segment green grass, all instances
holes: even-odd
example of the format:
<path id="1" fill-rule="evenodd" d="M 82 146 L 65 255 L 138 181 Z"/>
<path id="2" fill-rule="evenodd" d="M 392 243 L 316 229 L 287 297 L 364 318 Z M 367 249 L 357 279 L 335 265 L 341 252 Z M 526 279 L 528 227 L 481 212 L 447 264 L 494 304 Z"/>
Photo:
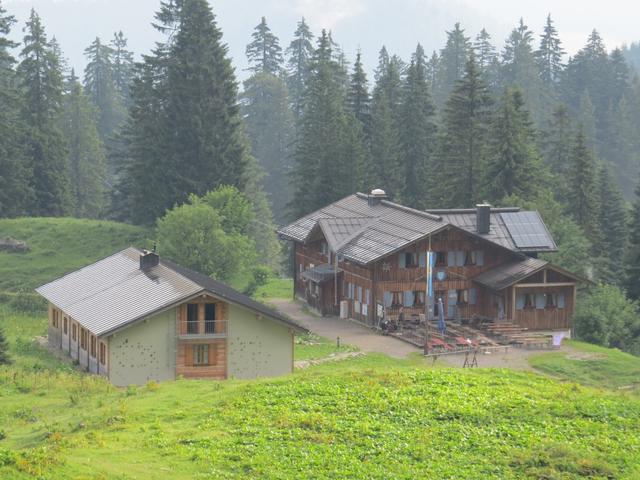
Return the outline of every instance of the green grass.
<path id="1" fill-rule="evenodd" d="M 143 247 L 151 245 L 146 238 L 151 235 L 142 228 L 115 222 L 65 218 L 21 218 L 17 219 L 0 219 L 0 237 L 11 237 L 28 242 L 29 251 L 25 253 L 16 253 L 0 252 L 0 291 L 29 291 L 38 286 L 71 271 L 100 259 L 129 246 Z"/>
<path id="2" fill-rule="evenodd" d="M 256 300 L 266 302 L 270 299 L 276 298 L 283 299 L 288 299 L 292 298 L 293 292 L 293 283 L 292 279 L 288 278 L 271 277 L 265 285 L 258 287 L 253 296 Z"/>
<path id="3" fill-rule="evenodd" d="M 577 341 L 566 342 L 571 349 L 567 351 L 548 353 L 532 356 L 529 360 L 531 365 L 536 369 L 559 378 L 589 386 L 627 390 L 640 396 L 640 358 L 618 350 L 609 349 Z"/>
<path id="4" fill-rule="evenodd" d="M 427 479 L 604 478 L 637 478 L 640 474 L 640 400 L 632 396 L 560 382 L 536 374 L 501 370 L 430 369 L 424 359 L 399 360 L 380 355 L 368 355 L 312 367 L 281 378 L 252 381 L 179 381 L 116 390 L 101 378 L 82 374 L 54 360 L 29 342 L 34 335 L 43 333 L 46 327 L 43 317 L 18 314 L 5 307 L 0 310 L 0 323 L 6 330 L 16 365 L 0 368 L 0 454 L 0 478 L 15 479 L 137 479 L 191 478 L 286 479 L 313 478 Z"/>

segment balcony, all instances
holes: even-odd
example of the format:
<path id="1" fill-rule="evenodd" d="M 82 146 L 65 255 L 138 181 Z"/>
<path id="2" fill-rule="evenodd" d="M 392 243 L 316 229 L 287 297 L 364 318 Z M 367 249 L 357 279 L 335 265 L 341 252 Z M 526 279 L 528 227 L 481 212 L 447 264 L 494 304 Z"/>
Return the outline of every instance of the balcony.
<path id="1" fill-rule="evenodd" d="M 180 321 L 178 327 L 178 339 L 198 339 L 219 338 L 223 338 L 227 336 L 227 330 L 228 320 L 207 320 L 203 321 Z"/>

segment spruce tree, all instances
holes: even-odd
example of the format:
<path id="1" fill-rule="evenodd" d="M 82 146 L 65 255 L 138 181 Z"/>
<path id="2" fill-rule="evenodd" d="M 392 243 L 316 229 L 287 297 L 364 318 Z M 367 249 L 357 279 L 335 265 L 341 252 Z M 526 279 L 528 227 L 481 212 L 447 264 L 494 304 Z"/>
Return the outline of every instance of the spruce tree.
<path id="1" fill-rule="evenodd" d="M 0 326 L 0 365 L 7 365 L 13 363 L 9 355 L 9 346 L 3 329 Z"/>
<path id="2" fill-rule="evenodd" d="M 246 55 L 249 62 L 249 70 L 254 73 L 267 73 L 273 75 L 279 75 L 283 63 L 282 50 L 279 44 L 279 40 L 271 31 L 267 24 L 265 17 L 262 17 L 260 23 L 254 29 L 252 36 L 253 40 L 246 48 Z"/>
<path id="3" fill-rule="evenodd" d="M 112 52 L 112 76 L 116 91 L 125 107 L 130 106 L 130 90 L 133 79 L 134 68 L 133 53 L 127 49 L 128 42 L 122 31 L 118 31 L 114 36 L 110 43 L 110 47 Z"/>
<path id="4" fill-rule="evenodd" d="M 400 130 L 400 160 L 404 177 L 404 187 L 401 194 L 403 203 L 416 208 L 427 208 L 429 201 L 428 194 L 431 190 L 431 163 L 436 135 L 435 108 L 432 102 L 428 86 L 426 66 L 427 60 L 422 46 L 418 44 L 407 72 L 404 88 L 404 94 Z"/>
<path id="5" fill-rule="evenodd" d="M 540 44 L 538 49 L 535 54 L 542 82 L 548 88 L 553 88 L 558 81 L 563 70 L 563 64 L 562 59 L 565 53 L 557 31 L 549 14 L 547 17 L 543 32 L 540 36 Z"/>
<path id="6" fill-rule="evenodd" d="M 467 208 L 482 200 L 480 196 L 481 176 L 485 166 L 488 143 L 488 125 L 490 124 L 492 99 L 476 65 L 474 55 L 471 53 L 467 62 L 464 76 L 456 85 L 446 105 L 443 116 L 443 129 L 440 141 L 438 160 L 434 167 L 434 173 L 437 179 L 434 195 L 437 199 L 436 204 L 449 208 Z"/>
<path id="7" fill-rule="evenodd" d="M 436 77 L 436 84 L 434 90 L 434 97 L 436 105 L 441 106 L 447 101 L 457 81 L 462 78 L 465 72 L 465 68 L 469 55 L 472 48 L 469 37 L 464 35 L 464 29 L 461 28 L 459 23 L 456 23 L 453 30 L 447 32 L 447 39 L 445 47 L 440 52 Z"/>
<path id="8" fill-rule="evenodd" d="M 513 30 L 506 41 L 502 56 L 502 84 L 506 87 L 518 86 L 522 90 L 526 105 L 531 112 L 538 125 L 542 122 L 546 113 L 542 100 L 543 91 L 533 46 L 533 34 L 520 18 L 518 26 Z"/>
<path id="9" fill-rule="evenodd" d="M 586 142 L 584 130 L 581 125 L 576 136 L 571 158 L 571 165 L 568 182 L 569 183 L 568 200 L 569 211 L 576 222 L 584 231 L 588 238 L 595 244 L 599 238 L 599 231 L 597 220 L 596 166 L 594 157 Z"/>
<path id="10" fill-rule="evenodd" d="M 351 76 L 350 81 L 350 85 L 347 97 L 347 108 L 360 123 L 363 131 L 367 135 L 370 130 L 371 112 L 371 101 L 369 93 L 367 77 L 362 63 L 361 52 L 358 51 Z"/>
<path id="11" fill-rule="evenodd" d="M 20 94 L 14 69 L 15 60 L 10 51 L 18 45 L 7 37 L 16 18 L 6 14 L 6 10 L 0 5 L 0 172 L 0 217 L 26 215 L 33 199 L 33 191 L 29 181 L 30 169 L 27 164 L 22 145 L 25 127 L 20 116 Z"/>
<path id="12" fill-rule="evenodd" d="M 497 90 L 498 88 L 499 74 L 499 68 L 500 68 L 498 56 L 495 48 L 491 42 L 491 37 L 487 31 L 483 28 L 477 36 L 473 45 L 479 70 L 482 72 L 483 78 L 492 91 Z"/>
<path id="13" fill-rule="evenodd" d="M 313 36 L 303 17 L 298 24 L 292 41 L 286 51 L 287 59 L 287 81 L 295 119 L 299 120 L 302 114 L 303 106 L 302 100 L 306 87 L 307 80 L 309 73 L 309 68 L 314 49 L 312 44 Z"/>
<path id="14" fill-rule="evenodd" d="M 85 92 L 97 108 L 98 116 L 98 127 L 101 138 L 105 141 L 111 137 L 124 118 L 124 108 L 121 102 L 114 79 L 112 58 L 114 53 L 111 47 L 102 43 L 101 39 L 97 37 L 85 51 L 85 56 L 88 61 L 85 68 L 84 83 Z"/>
<path id="15" fill-rule="evenodd" d="M 544 183 L 538 150 L 535 141 L 535 130 L 532 125 L 530 115 L 525 106 L 521 91 L 517 88 L 505 91 L 500 107 L 496 114 L 493 122 L 491 146 L 486 173 L 486 198 L 491 202 L 498 202 L 508 196 L 515 195 L 524 200 L 531 200 L 542 188 Z"/>
<path id="16" fill-rule="evenodd" d="M 610 168 L 602 163 L 599 169 L 597 177 L 598 183 L 597 187 L 598 201 L 598 224 L 601 235 L 601 241 L 597 248 L 604 260 L 598 276 L 603 282 L 620 284 L 623 280 L 621 274 L 624 270 L 625 262 L 624 258 L 626 247 L 628 231 L 627 226 L 627 214 L 624 201 L 619 188 L 610 172 Z"/>
<path id="17" fill-rule="evenodd" d="M 279 50 L 274 48 L 278 43 L 278 39 L 270 33 L 263 19 L 253 36 L 253 41 L 247 48 L 247 52 L 252 52 L 249 60 L 253 74 L 244 83 L 244 90 L 241 96 L 242 102 L 242 115 L 245 121 L 248 136 L 250 140 L 253 154 L 264 171 L 262 182 L 266 193 L 276 215 L 276 220 L 282 223 L 285 219 L 285 208 L 290 200 L 290 187 L 287 176 L 291 170 L 290 161 L 294 122 L 284 77 L 278 74 L 282 69 L 282 58 L 278 54 Z M 263 45 L 270 45 L 269 49 Z M 256 55 L 264 49 L 263 53 Z"/>
<path id="18" fill-rule="evenodd" d="M 291 208 L 293 216 L 304 215 L 353 192 L 358 186 L 363 157 L 363 149 L 357 134 L 357 123 L 352 115 L 345 111 L 345 101 L 341 86 L 340 67 L 334 60 L 328 34 L 323 30 L 312 60 L 307 88 L 304 95 L 305 111 L 298 129 L 298 136 L 294 158 L 295 162 L 292 177 L 295 190 Z"/>
<path id="19" fill-rule="evenodd" d="M 68 147 L 70 164 L 71 181 L 74 197 L 75 216 L 82 217 L 98 218 L 105 212 L 105 201 L 106 161 L 104 149 L 97 129 L 95 108 L 84 92 L 73 71 L 67 83 L 67 92 L 65 96 L 65 116 L 64 129 Z"/>
<path id="20" fill-rule="evenodd" d="M 157 17 L 159 30 L 169 34 L 165 43 L 160 45 L 153 55 L 146 57 L 142 67 L 141 80 L 133 91 L 132 120 L 129 125 L 129 160 L 121 191 L 127 192 L 131 218 L 138 222 L 151 223 L 167 209 L 186 200 L 191 192 L 199 196 L 223 184 L 236 186 L 240 191 L 245 187 L 248 152 L 239 112 L 236 81 L 226 47 L 221 41 L 222 33 L 206 0 L 192 0 L 188 2 L 163 2 Z"/>
<path id="21" fill-rule="evenodd" d="M 629 238 L 628 252 L 626 258 L 626 288 L 629 295 L 632 299 L 636 300 L 640 299 L 640 182 L 636 188 L 629 226 L 630 233 Z"/>
<path id="22" fill-rule="evenodd" d="M 33 174 L 32 183 L 35 194 L 35 199 L 31 214 L 43 216 L 58 216 L 70 214 L 72 210 L 72 201 L 67 153 L 64 135 L 61 129 L 62 120 L 63 80 L 58 58 L 50 47 L 40 18 L 33 8 L 26 24 L 21 54 L 22 60 L 18 68 L 23 97 L 21 118 L 26 127 L 24 140 L 26 159 Z"/>
<path id="23" fill-rule="evenodd" d="M 400 141 L 400 122 L 403 98 L 403 92 L 401 76 L 401 65 L 397 57 L 389 55 L 384 46 L 379 53 L 379 65 L 375 72 L 376 83 L 373 90 L 372 103 L 371 134 L 371 164 L 366 173 L 365 181 L 368 187 L 375 188 L 382 188 L 393 198 L 401 195 L 404 189 L 404 171 L 402 166 Z"/>

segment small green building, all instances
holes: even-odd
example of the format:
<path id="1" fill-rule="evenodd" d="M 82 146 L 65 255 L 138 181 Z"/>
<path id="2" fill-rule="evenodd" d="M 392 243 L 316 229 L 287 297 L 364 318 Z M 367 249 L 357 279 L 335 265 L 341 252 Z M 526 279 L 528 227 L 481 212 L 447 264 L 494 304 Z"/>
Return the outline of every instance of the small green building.
<path id="1" fill-rule="evenodd" d="M 159 257 L 156 253 L 128 248 L 35 289 L 49 302 L 48 342 L 51 346 L 62 350 L 90 372 L 108 377 L 113 384 L 120 386 L 173 379 L 177 377 L 223 379 L 269 377 L 290 373 L 293 368 L 293 348 L 295 331 L 306 331 L 281 314 L 211 278 Z"/>

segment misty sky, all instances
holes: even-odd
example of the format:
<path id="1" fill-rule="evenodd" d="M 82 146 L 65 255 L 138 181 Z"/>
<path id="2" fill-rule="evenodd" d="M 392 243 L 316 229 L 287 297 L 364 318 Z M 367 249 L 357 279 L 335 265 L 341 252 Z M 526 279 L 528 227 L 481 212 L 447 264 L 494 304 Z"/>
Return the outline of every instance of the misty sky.
<path id="1" fill-rule="evenodd" d="M 246 76 L 244 50 L 254 27 L 263 14 L 284 47 L 289 43 L 297 21 L 303 15 L 317 35 L 323 27 L 332 30 L 334 38 L 341 45 L 351 60 L 360 46 L 368 71 L 375 69 L 378 51 L 383 43 L 391 51 L 407 59 L 419 41 L 428 52 L 442 47 L 445 41 L 445 30 L 449 30 L 456 21 L 460 22 L 468 35 L 474 37 L 482 27 L 486 27 L 499 48 L 521 16 L 537 36 L 544 23 L 547 13 L 551 13 L 567 51 L 574 54 L 585 42 L 587 36 L 594 27 L 599 30 L 609 48 L 640 40 L 638 21 L 640 17 L 640 1 L 618 0 L 536 0 L 271 0 L 220 0 L 211 2 L 240 78 Z M 7 10 L 19 20 L 11 35 L 21 40 L 24 21 L 33 6 L 41 16 L 49 36 L 55 35 L 71 65 L 79 69 L 84 67 L 83 49 L 97 36 L 108 40 L 116 30 L 122 30 L 129 39 L 130 48 L 138 54 L 148 52 L 158 38 L 150 24 L 160 0 L 0 0 Z"/>

